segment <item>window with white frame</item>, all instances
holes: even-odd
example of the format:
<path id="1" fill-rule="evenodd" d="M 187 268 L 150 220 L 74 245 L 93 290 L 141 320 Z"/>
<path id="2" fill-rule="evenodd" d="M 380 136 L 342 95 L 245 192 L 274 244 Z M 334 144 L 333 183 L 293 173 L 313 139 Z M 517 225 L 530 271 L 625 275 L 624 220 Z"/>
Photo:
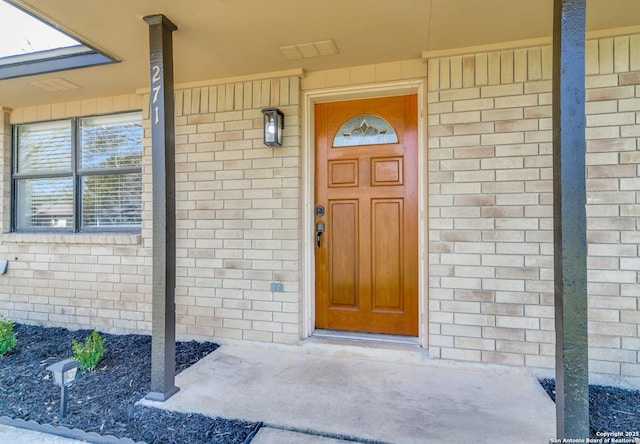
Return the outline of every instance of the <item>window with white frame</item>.
<path id="1" fill-rule="evenodd" d="M 14 231 L 92 232 L 99 231 L 138 231 L 141 225 L 142 157 L 142 137 L 141 112 L 80 118 L 48 122 L 16 125 L 14 131 L 13 182 L 13 215 L 12 226 Z"/>

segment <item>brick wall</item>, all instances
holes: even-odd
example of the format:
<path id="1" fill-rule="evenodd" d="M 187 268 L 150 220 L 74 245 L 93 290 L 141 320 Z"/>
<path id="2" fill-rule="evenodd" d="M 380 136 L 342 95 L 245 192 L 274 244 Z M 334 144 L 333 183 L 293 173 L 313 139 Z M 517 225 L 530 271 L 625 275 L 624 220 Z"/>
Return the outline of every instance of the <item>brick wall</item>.
<path id="1" fill-rule="evenodd" d="M 551 47 L 539 47 L 435 59 L 428 62 L 429 300 L 429 353 L 435 357 L 551 369 L 554 365 L 551 162 Z M 418 60 L 310 73 L 302 82 L 297 76 L 190 87 L 176 91 L 176 151 L 178 250 L 176 302 L 179 337 L 204 339 L 242 339 L 295 344 L 301 336 L 302 170 L 300 91 L 423 77 L 425 66 Z M 640 35 L 588 41 L 587 75 L 588 155 L 589 316 L 591 369 L 596 375 L 640 380 L 639 204 L 640 194 Z M 3 211 L 0 257 L 10 259 L 9 272 L 0 278 L 0 312 L 16 321 L 118 332 L 150 332 L 151 310 L 151 171 L 149 121 L 145 120 L 143 227 L 139 235 L 42 235 L 9 233 L 9 211 Z M 131 95 L 2 111 L 0 138 L 3 208 L 9 208 L 11 142 L 9 124 L 139 109 L 148 117 L 148 96 Z M 286 114 L 285 147 L 273 149 L 262 145 L 261 112 L 263 106 L 278 106 Z M 284 292 L 271 292 L 271 282 L 283 282 Z"/>
<path id="2" fill-rule="evenodd" d="M 546 46 L 429 60 L 429 105 L 430 353 L 438 357 L 552 369 L 554 362 L 552 172 L 551 47 Z M 603 377 L 640 381 L 640 322 L 639 261 L 640 195 L 640 35 L 588 41 L 587 60 L 587 155 L 590 372 Z"/>
<path id="3" fill-rule="evenodd" d="M 140 109 L 142 100 L 137 94 L 100 99 L 53 104 L 14 110 L 4 110 L 0 131 L 0 150 L 2 154 L 2 179 L 0 183 L 3 198 L 2 227 L 0 238 L 0 258 L 9 260 L 8 273 L 0 277 L 0 313 L 16 321 L 73 328 L 97 328 L 104 331 L 128 332 L 149 330 L 150 294 L 150 258 L 148 250 L 140 248 L 141 235 L 89 234 L 28 234 L 10 233 L 10 168 L 12 156 L 11 141 L 11 124 L 17 123 L 59 119 L 79 116 L 112 113 Z"/>
<path id="4" fill-rule="evenodd" d="M 299 112 L 300 80 L 297 76 L 278 79 L 260 80 L 181 90 L 176 93 L 177 285 L 176 291 L 177 333 L 197 338 L 242 339 L 294 344 L 300 339 L 301 319 L 299 293 L 300 253 L 300 190 L 301 186 Z M 286 114 L 283 147 L 271 148 L 264 145 L 261 107 L 276 106 Z M 147 199 L 144 210 L 143 244 L 151 246 L 151 201 Z M 284 283 L 284 292 L 271 292 L 271 282 Z M 150 189 L 151 174 L 145 174 L 145 189 Z M 146 159 L 150 159 L 150 140 L 147 138 Z"/>
<path id="5" fill-rule="evenodd" d="M 285 77 L 176 90 L 177 285 L 176 292 L 177 332 L 180 337 L 203 339 L 243 339 L 287 343 L 298 342 L 300 335 L 299 258 L 300 206 L 299 77 Z M 148 96 L 132 95 L 4 111 L 1 135 L 4 209 L 9 208 L 10 196 L 11 123 L 18 123 L 115 112 L 143 108 L 145 134 L 143 160 L 143 227 L 139 235 L 53 235 L 9 233 L 9 211 L 3 211 L 0 257 L 10 259 L 9 272 L 0 278 L 0 313 L 17 321 L 74 328 L 96 327 L 103 331 L 124 333 L 151 331 L 151 256 L 152 234 L 150 125 L 148 118 Z M 264 146 L 261 107 L 277 105 L 285 114 L 284 147 L 275 149 Z M 271 292 L 271 282 L 282 282 L 284 292 Z"/>
<path id="6" fill-rule="evenodd" d="M 401 61 L 349 67 L 320 71 L 306 73 L 301 83 L 302 91 L 326 89 L 337 87 L 364 85 L 371 85 L 377 83 L 413 79 L 421 79 L 425 77 L 425 66 L 421 58 Z"/>

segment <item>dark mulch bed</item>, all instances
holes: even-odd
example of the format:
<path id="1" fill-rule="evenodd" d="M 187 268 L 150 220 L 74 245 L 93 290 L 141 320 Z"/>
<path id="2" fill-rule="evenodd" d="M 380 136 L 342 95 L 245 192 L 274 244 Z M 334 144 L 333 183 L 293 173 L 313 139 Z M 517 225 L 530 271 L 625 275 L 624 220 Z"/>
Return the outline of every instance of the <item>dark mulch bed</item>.
<path id="1" fill-rule="evenodd" d="M 604 433 L 621 432 L 640 432 L 640 390 L 627 390 L 613 387 L 590 385 L 589 392 L 590 430 L 592 439 L 600 436 Z M 551 398 L 555 403 L 555 379 L 541 379 L 540 383 Z"/>
<path id="2" fill-rule="evenodd" d="M 60 388 L 53 383 L 46 367 L 57 361 L 72 356 L 72 338 L 82 342 L 90 330 L 72 331 L 61 328 L 47 328 L 16 324 L 17 347 L 0 360 L 0 416 L 71 428 L 150 443 L 244 443 L 258 424 L 219 418 L 210 418 L 202 415 L 177 413 L 134 405 L 150 391 L 151 337 L 142 335 L 115 335 L 103 334 L 107 351 L 95 370 L 91 372 L 81 370 L 69 391 L 67 418 L 59 419 L 60 399 Z M 218 348 L 217 344 L 191 341 L 176 344 L 176 374 Z"/>

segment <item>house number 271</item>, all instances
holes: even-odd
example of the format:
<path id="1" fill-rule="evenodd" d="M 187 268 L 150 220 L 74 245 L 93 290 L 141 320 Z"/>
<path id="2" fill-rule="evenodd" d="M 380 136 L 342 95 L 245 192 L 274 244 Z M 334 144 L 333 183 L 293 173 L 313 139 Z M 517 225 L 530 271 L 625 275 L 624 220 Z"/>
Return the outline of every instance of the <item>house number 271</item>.
<path id="1" fill-rule="evenodd" d="M 152 91 L 153 95 L 152 102 L 154 125 L 159 123 L 159 112 L 158 97 L 162 86 L 161 82 L 162 78 L 161 69 L 157 64 L 152 67 L 152 77 L 151 81 L 152 85 Z"/>

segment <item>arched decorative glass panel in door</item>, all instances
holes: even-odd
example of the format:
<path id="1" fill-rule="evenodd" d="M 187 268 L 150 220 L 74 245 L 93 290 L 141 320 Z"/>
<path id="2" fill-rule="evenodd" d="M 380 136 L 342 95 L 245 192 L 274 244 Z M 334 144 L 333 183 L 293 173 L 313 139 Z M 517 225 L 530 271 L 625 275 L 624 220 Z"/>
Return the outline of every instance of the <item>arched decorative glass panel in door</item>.
<path id="1" fill-rule="evenodd" d="M 378 116 L 370 114 L 360 114 L 349 119 L 340 127 L 335 136 L 333 142 L 333 147 L 343 147 L 365 145 L 371 145 L 397 143 L 398 141 L 397 134 L 391 125 L 384 119 Z"/>

